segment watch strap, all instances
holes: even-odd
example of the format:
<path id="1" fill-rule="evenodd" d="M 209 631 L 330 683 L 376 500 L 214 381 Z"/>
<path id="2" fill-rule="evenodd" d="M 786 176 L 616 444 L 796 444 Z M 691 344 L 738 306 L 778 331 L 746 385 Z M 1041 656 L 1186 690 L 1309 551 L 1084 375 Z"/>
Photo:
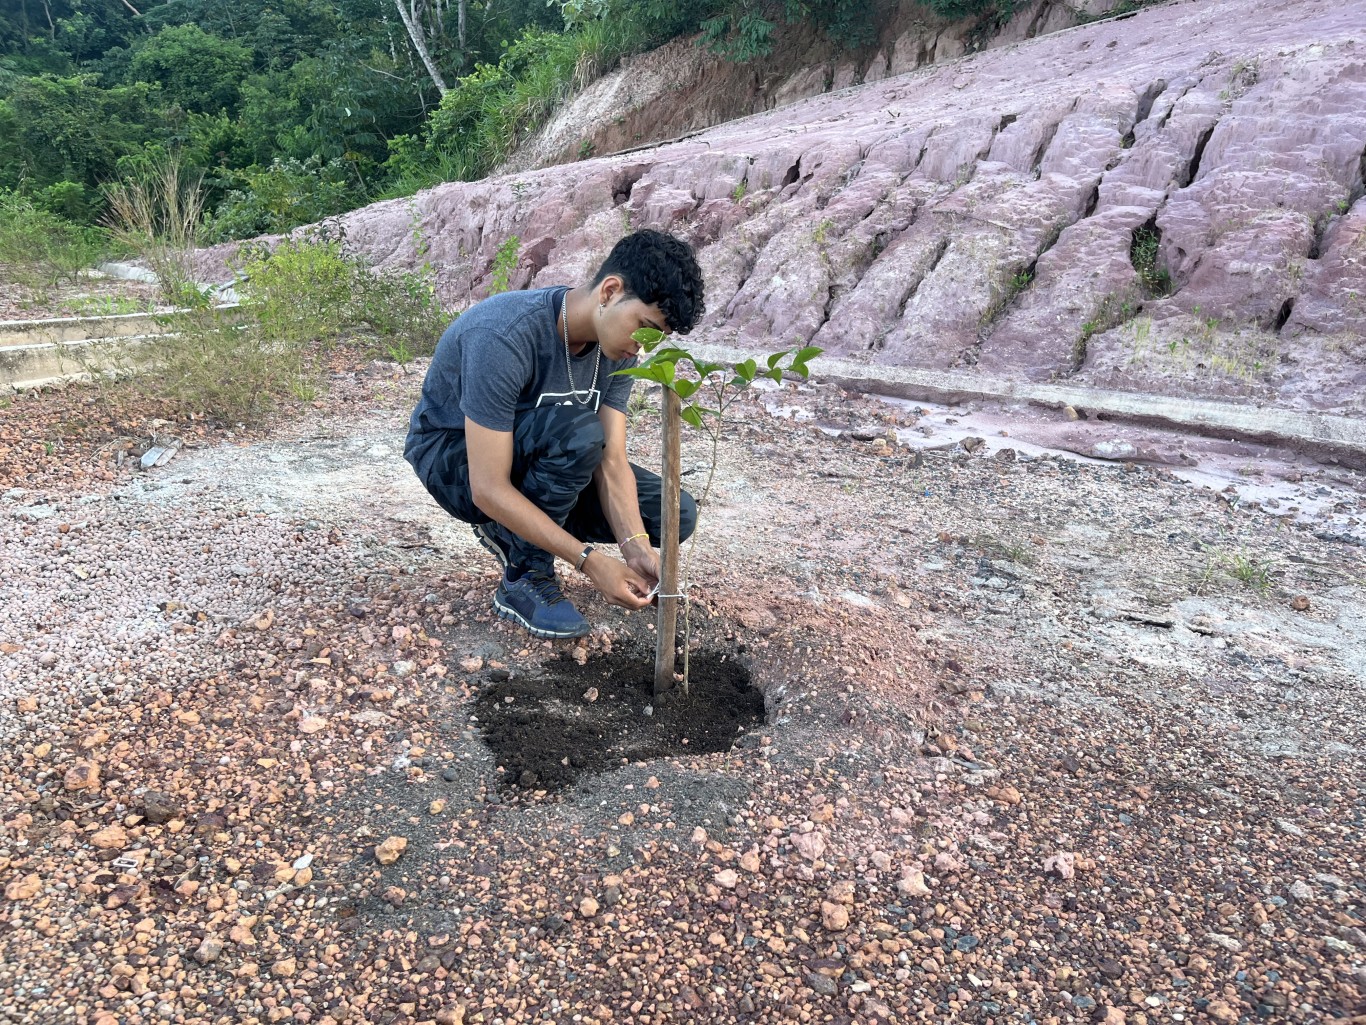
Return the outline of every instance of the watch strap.
<path id="1" fill-rule="evenodd" d="M 582 571 L 584 565 L 585 565 L 588 558 L 595 550 L 594 546 L 590 544 L 584 546 L 575 565 L 575 571 Z"/>

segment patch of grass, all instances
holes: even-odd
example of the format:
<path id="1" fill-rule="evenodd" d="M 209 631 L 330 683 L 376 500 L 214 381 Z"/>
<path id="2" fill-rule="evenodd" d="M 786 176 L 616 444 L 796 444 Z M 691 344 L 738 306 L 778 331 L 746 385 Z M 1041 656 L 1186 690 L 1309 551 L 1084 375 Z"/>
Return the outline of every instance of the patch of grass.
<path id="1" fill-rule="evenodd" d="M 520 238 L 514 234 L 508 238 L 499 246 L 493 262 L 489 295 L 493 295 L 508 291 L 511 286 L 512 277 L 516 270 L 520 254 Z"/>
<path id="2" fill-rule="evenodd" d="M 999 286 L 994 280 L 991 285 L 992 299 L 979 317 L 980 327 L 985 328 L 994 323 L 1019 294 L 1032 283 L 1034 275 L 1031 269 L 1025 269 L 1014 273 Z"/>
<path id="3" fill-rule="evenodd" d="M 1227 571 L 1232 577 L 1263 593 L 1270 589 L 1274 570 L 1273 564 L 1240 551 L 1226 557 L 1225 563 Z"/>
<path id="4" fill-rule="evenodd" d="M 1173 294 L 1174 288 L 1170 272 L 1159 263 L 1160 231 L 1151 223 L 1134 230 L 1130 253 L 1131 262 L 1137 273 L 1142 290 L 1149 298 L 1164 298 Z"/>
<path id="5" fill-rule="evenodd" d="M 1219 99 L 1225 101 L 1238 98 L 1254 86 L 1260 80 L 1260 55 L 1250 58 L 1238 59 L 1231 68 L 1229 84 L 1219 94 Z"/>
<path id="6" fill-rule="evenodd" d="M 1104 297 L 1093 315 L 1081 325 L 1081 330 L 1072 352 L 1072 371 L 1077 372 L 1084 364 L 1088 353 L 1090 339 L 1096 335 L 1120 326 L 1134 317 L 1138 309 L 1132 297 L 1113 293 Z"/>
<path id="7" fill-rule="evenodd" d="M 981 535 L 970 538 L 970 545 L 988 558 L 1012 562 L 1025 566 L 1034 566 L 1038 558 L 1029 547 L 1021 543 L 988 535 Z"/>
<path id="8" fill-rule="evenodd" d="M 127 296 L 87 296 L 73 299 L 65 303 L 66 309 L 78 317 L 97 317 L 118 316 L 155 312 L 156 302 L 141 300 Z"/>
<path id="9" fill-rule="evenodd" d="M 1209 551 L 1203 571 L 1195 587 L 1196 593 L 1205 592 L 1220 574 L 1237 581 L 1263 594 L 1270 592 L 1277 570 L 1275 564 L 1270 560 L 1260 558 L 1242 549 L 1232 552 Z"/>

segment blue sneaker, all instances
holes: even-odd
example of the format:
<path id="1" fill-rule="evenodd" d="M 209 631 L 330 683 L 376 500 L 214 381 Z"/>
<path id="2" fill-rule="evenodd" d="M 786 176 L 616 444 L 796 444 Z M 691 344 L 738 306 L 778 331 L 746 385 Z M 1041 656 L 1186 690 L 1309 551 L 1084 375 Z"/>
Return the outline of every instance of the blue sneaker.
<path id="1" fill-rule="evenodd" d="M 494 609 L 500 617 L 515 622 L 537 637 L 548 638 L 573 638 L 587 635 L 591 629 L 589 624 L 563 595 L 554 572 L 533 570 L 511 582 L 504 576 L 493 598 Z"/>
<path id="2" fill-rule="evenodd" d="M 497 559 L 501 567 L 505 570 L 509 566 L 510 545 L 503 537 L 497 523 L 493 521 L 474 525 L 472 529 L 475 536 L 479 543 Z"/>

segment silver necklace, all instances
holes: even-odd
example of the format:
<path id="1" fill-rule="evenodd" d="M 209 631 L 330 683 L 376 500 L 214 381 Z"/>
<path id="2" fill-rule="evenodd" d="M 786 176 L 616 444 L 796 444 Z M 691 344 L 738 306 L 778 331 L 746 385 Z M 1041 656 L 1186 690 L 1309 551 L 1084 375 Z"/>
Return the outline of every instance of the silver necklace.
<path id="1" fill-rule="evenodd" d="M 566 362 L 566 370 L 572 397 L 577 404 L 588 404 L 578 399 L 578 393 L 573 378 L 570 359 L 569 338 L 567 318 L 567 303 L 568 293 L 566 293 L 562 302 L 562 325 Z M 596 348 L 596 352 L 593 376 L 588 394 L 590 402 L 595 390 L 599 374 L 601 358 L 601 347 L 600 342 Z"/>

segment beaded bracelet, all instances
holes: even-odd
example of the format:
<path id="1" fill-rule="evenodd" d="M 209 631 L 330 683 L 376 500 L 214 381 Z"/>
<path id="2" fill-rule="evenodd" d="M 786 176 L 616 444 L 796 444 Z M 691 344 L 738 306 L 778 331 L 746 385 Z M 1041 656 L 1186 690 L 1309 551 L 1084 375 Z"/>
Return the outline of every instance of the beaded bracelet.
<path id="1" fill-rule="evenodd" d="M 623 547 L 635 539 L 642 538 L 648 539 L 648 532 L 639 532 L 627 538 L 620 542 L 619 547 Z"/>

